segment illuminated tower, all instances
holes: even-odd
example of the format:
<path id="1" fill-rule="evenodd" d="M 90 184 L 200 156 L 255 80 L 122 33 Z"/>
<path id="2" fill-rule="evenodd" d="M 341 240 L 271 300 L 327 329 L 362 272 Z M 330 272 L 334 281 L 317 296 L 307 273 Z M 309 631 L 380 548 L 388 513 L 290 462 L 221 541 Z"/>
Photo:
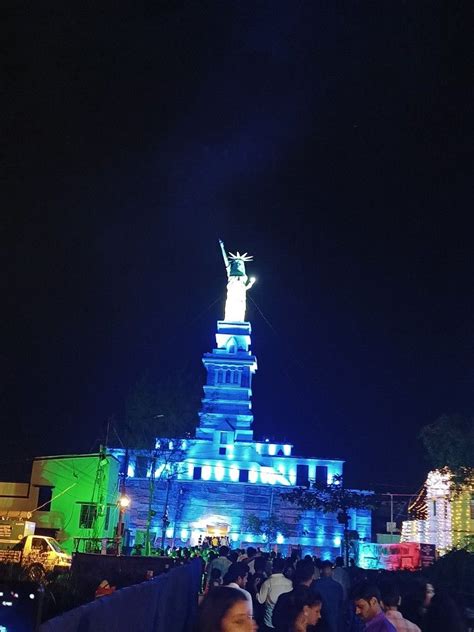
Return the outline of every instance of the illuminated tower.
<path id="1" fill-rule="evenodd" d="M 217 322 L 216 347 L 211 353 L 204 353 L 203 362 L 207 372 L 207 376 L 200 414 L 200 424 L 196 431 L 196 438 L 214 440 L 219 432 L 217 441 L 222 443 L 220 433 L 233 433 L 232 441 L 252 441 L 253 437 L 252 425 L 253 417 L 251 410 L 251 390 L 252 376 L 257 368 L 256 358 L 251 352 L 251 324 L 245 320 L 246 302 L 246 294 L 256 280 L 247 278 L 245 267 L 245 263 L 252 260 L 246 253 L 226 254 L 223 243 L 220 242 L 228 278 L 225 312 L 225 319 Z"/>

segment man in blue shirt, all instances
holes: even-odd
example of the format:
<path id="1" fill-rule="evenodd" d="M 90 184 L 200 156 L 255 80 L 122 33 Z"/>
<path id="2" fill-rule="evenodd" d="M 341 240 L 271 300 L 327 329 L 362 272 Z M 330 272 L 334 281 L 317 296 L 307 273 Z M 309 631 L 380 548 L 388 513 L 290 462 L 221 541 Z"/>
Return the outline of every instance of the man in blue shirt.
<path id="1" fill-rule="evenodd" d="M 322 597 L 322 607 L 321 612 L 324 629 L 330 632 L 339 632 L 342 626 L 343 612 L 343 590 L 341 585 L 332 578 L 333 569 L 331 561 L 324 561 L 321 570 L 321 577 L 311 585 L 311 589 Z"/>
<path id="2" fill-rule="evenodd" d="M 383 611 L 380 604 L 381 595 L 379 589 L 375 586 L 365 582 L 355 587 L 352 594 L 356 614 L 365 624 L 365 632 L 398 632 L 392 623 L 388 620 Z"/>

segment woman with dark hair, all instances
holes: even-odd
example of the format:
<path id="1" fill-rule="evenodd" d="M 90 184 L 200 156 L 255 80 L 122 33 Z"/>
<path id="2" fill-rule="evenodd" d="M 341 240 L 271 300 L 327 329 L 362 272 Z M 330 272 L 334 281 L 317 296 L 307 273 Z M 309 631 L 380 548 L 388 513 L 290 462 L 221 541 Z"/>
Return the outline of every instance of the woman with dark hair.
<path id="1" fill-rule="evenodd" d="M 458 608 L 453 600 L 447 595 L 443 593 L 437 593 L 432 598 L 426 612 L 424 619 L 423 632 L 445 632 L 449 630 L 449 632 L 465 632 L 466 628 Z"/>
<path id="2" fill-rule="evenodd" d="M 401 605 L 399 609 L 402 613 L 403 617 L 417 625 L 422 629 L 424 628 L 423 623 L 426 612 L 435 593 L 433 586 L 425 577 L 417 577 L 410 584 L 408 591 L 405 591 L 402 597 Z"/>
<path id="3" fill-rule="evenodd" d="M 288 606 L 289 618 L 289 622 L 288 632 L 306 632 L 309 626 L 316 626 L 321 618 L 321 611 L 322 601 L 320 596 L 303 585 L 299 585 L 292 591 Z"/>
<path id="4" fill-rule="evenodd" d="M 239 589 L 223 586 L 210 591 L 203 600 L 199 608 L 197 632 L 255 632 L 257 627 L 252 617 L 248 602 L 244 594 Z"/>

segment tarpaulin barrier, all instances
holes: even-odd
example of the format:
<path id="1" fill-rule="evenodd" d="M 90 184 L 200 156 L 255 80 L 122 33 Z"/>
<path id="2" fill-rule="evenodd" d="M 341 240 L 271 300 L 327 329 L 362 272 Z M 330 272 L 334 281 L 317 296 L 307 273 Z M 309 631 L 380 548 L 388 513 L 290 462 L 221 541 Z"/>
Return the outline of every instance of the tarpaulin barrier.
<path id="1" fill-rule="evenodd" d="M 43 623 L 39 632 L 192 632 L 195 620 L 202 567 L 201 561 L 197 559 L 186 565 L 172 570 L 149 581 L 118 590 L 109 596 L 102 597 Z"/>

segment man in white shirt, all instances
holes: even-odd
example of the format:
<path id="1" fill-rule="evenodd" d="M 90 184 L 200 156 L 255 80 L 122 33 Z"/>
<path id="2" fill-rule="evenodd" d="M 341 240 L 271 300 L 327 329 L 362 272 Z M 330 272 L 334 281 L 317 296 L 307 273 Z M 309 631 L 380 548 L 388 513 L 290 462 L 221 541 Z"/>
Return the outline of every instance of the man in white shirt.
<path id="1" fill-rule="evenodd" d="M 230 565 L 224 578 L 224 583 L 226 586 L 240 590 L 245 596 L 249 604 L 250 613 L 253 617 L 253 604 L 251 595 L 245 588 L 247 583 L 248 571 L 248 566 L 243 562 L 235 562 Z"/>
<path id="2" fill-rule="evenodd" d="M 258 602 L 265 605 L 264 614 L 264 624 L 266 628 L 273 629 L 272 616 L 275 605 L 280 595 L 291 591 L 293 586 L 292 582 L 283 575 L 284 560 L 277 558 L 273 562 L 272 575 L 264 581 L 259 591 L 256 596 Z"/>
<path id="3" fill-rule="evenodd" d="M 381 588 L 381 605 L 386 617 L 392 624 L 396 628 L 397 632 L 421 632 L 419 627 L 415 624 L 404 618 L 398 610 L 398 608 L 401 602 L 401 596 L 397 586 L 390 582 L 385 582 Z"/>

